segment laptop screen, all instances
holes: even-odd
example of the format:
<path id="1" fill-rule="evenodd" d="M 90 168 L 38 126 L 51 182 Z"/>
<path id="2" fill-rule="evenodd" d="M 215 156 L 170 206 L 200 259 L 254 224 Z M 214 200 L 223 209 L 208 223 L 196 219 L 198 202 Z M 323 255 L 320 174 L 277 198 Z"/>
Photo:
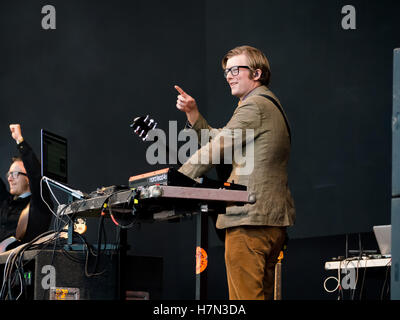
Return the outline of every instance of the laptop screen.
<path id="1" fill-rule="evenodd" d="M 382 225 L 380 226 L 373 226 L 373 230 L 380 250 L 381 255 L 390 255 L 391 253 L 391 225 Z"/>
<path id="2" fill-rule="evenodd" d="M 66 183 L 68 182 L 67 143 L 67 139 L 43 129 L 41 131 L 41 175 L 55 180 L 59 182 Z"/>

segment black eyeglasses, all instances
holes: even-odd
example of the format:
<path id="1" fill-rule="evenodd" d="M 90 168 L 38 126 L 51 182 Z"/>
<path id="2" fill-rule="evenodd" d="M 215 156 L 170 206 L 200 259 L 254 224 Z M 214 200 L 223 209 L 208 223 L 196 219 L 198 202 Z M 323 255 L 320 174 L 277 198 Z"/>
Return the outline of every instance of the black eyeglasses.
<path id="1" fill-rule="evenodd" d="M 11 175 L 12 179 L 17 179 L 20 174 L 26 176 L 28 175 L 22 172 L 14 171 L 11 172 L 7 172 L 5 175 L 6 179 L 8 179 Z"/>
<path id="2" fill-rule="evenodd" d="M 232 76 L 237 76 L 239 73 L 239 68 L 245 68 L 251 70 L 251 68 L 247 66 L 231 66 L 233 67 L 224 70 L 224 77 L 227 78 L 228 73 L 231 72 Z"/>

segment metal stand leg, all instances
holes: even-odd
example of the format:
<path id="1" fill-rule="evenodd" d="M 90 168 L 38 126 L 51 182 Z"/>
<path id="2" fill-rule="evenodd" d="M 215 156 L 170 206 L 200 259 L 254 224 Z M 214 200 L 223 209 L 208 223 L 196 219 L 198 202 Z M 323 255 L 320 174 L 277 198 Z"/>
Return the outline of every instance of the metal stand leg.
<path id="1" fill-rule="evenodd" d="M 121 228 L 120 231 L 119 235 L 120 241 L 120 245 L 118 253 L 119 253 L 118 274 L 119 294 L 120 300 L 126 300 L 126 285 L 125 287 L 126 282 L 127 270 L 126 271 L 127 255 L 127 249 L 128 251 L 127 242 L 127 230 Z"/>
<path id="2" fill-rule="evenodd" d="M 195 300 L 202 300 L 207 298 L 207 276 L 208 254 L 207 255 L 208 247 L 208 216 L 207 214 L 208 210 L 207 206 L 202 206 L 199 214 L 195 215 L 196 221 L 196 279 Z"/>
<path id="3" fill-rule="evenodd" d="M 282 299 L 281 284 L 281 276 L 282 266 L 281 262 L 278 262 L 275 266 L 275 272 L 274 291 L 274 300 L 280 300 Z"/>
<path id="4" fill-rule="evenodd" d="M 278 256 L 278 261 L 275 266 L 275 270 L 274 289 L 274 300 L 282 300 L 282 265 L 283 255 L 283 251 L 281 251 L 279 257 Z"/>

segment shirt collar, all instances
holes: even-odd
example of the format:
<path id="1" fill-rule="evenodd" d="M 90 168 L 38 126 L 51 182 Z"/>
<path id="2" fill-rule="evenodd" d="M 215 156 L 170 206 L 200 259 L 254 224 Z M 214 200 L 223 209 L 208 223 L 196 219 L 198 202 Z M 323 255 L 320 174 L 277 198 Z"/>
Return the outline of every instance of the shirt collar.
<path id="1" fill-rule="evenodd" d="M 251 91 L 245 96 L 241 99 L 240 98 L 240 103 L 241 103 L 246 99 L 251 96 L 257 94 L 258 92 L 268 90 L 268 89 L 265 85 L 261 85 L 255 88 Z"/>
<path id="2" fill-rule="evenodd" d="M 31 192 L 26 192 L 22 194 L 17 198 L 25 198 L 31 195 Z"/>

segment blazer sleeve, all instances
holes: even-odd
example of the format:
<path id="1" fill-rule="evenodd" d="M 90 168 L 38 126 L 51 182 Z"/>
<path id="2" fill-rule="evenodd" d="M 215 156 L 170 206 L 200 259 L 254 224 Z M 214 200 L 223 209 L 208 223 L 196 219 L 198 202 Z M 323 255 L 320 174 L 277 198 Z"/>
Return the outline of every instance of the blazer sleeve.
<path id="1" fill-rule="evenodd" d="M 32 195 L 32 198 L 40 198 L 40 186 L 41 174 L 40 163 L 29 144 L 25 140 L 18 144 L 17 146 L 20 156 L 24 164 L 29 179 L 30 187 Z"/>
<path id="2" fill-rule="evenodd" d="M 221 163 L 229 157 L 232 159 L 235 146 L 242 146 L 247 143 L 254 140 L 257 136 L 261 121 L 260 111 L 256 103 L 249 98 L 249 101 L 244 103 L 237 107 L 233 115 L 230 120 L 224 128 L 218 130 L 218 133 L 206 144 L 199 149 L 183 164 L 179 170 L 182 173 L 192 178 L 196 178 L 204 174 L 212 168 L 216 163 Z M 199 120 L 202 122 L 202 126 L 206 126 L 201 118 L 194 124 L 196 125 Z M 250 130 L 250 135 L 246 129 Z"/>
<path id="3" fill-rule="evenodd" d="M 52 208 L 52 205 L 49 189 L 44 185 L 42 189 L 42 195 L 40 189 L 41 174 L 40 163 L 29 144 L 25 140 L 18 145 L 18 149 L 26 170 L 30 185 L 31 195 L 30 205 L 27 230 L 24 237 L 24 241 L 29 241 L 31 240 L 40 234 L 48 230 L 51 222 L 52 214 L 47 206 L 43 201 L 41 196 Z"/>

